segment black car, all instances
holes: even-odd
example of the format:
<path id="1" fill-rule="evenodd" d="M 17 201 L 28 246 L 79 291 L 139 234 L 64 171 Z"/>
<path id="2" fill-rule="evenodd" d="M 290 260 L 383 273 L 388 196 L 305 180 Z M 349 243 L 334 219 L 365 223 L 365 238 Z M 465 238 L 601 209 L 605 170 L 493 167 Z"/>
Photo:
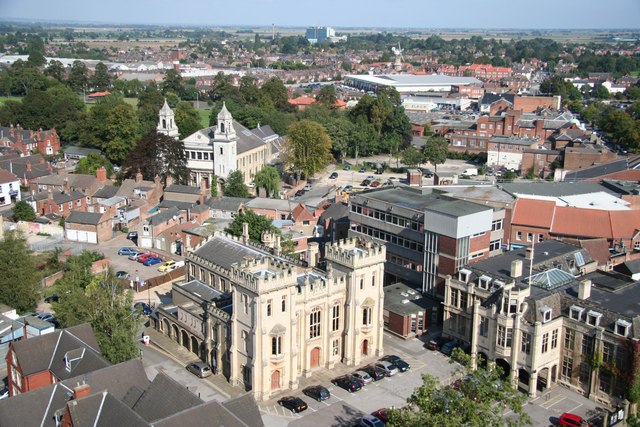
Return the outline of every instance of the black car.
<path id="1" fill-rule="evenodd" d="M 381 368 L 377 367 L 374 365 L 369 365 L 359 369 L 369 374 L 374 380 L 374 381 L 378 381 L 382 379 L 386 376 L 384 372 Z"/>
<path id="2" fill-rule="evenodd" d="M 138 236 L 138 233 L 135 231 L 129 231 L 127 235 L 127 239 L 132 240 L 132 241 L 137 240 Z"/>
<path id="3" fill-rule="evenodd" d="M 329 178 L 331 179 L 335 179 L 338 178 L 338 174 L 337 172 L 333 172 L 330 176 Z"/>
<path id="4" fill-rule="evenodd" d="M 288 409 L 295 413 L 301 412 L 307 409 L 307 404 L 301 399 L 297 397 L 291 396 L 286 396 L 277 401 L 279 405 Z"/>
<path id="5" fill-rule="evenodd" d="M 405 372 L 410 369 L 410 365 L 398 356 L 394 355 L 387 355 L 380 359 L 382 361 L 387 361 L 391 363 L 396 366 L 397 369 L 401 372 Z"/>
<path id="6" fill-rule="evenodd" d="M 46 297 L 44 300 L 45 303 L 59 302 L 59 296 L 55 293 L 51 295 Z"/>
<path id="7" fill-rule="evenodd" d="M 147 304 L 143 302 L 136 302 L 134 305 L 134 309 L 140 311 L 143 315 L 147 316 L 151 314 L 152 312 L 152 308 Z"/>
<path id="8" fill-rule="evenodd" d="M 361 186 L 364 186 L 365 187 L 370 185 L 371 183 L 372 182 L 368 179 L 366 179 L 361 182 Z"/>
<path id="9" fill-rule="evenodd" d="M 319 385 L 314 385 L 303 389 L 303 394 L 304 394 L 318 401 L 326 400 L 330 398 L 330 391 L 326 387 Z"/>
<path id="10" fill-rule="evenodd" d="M 333 384 L 342 388 L 351 393 L 361 390 L 362 386 L 361 381 L 350 375 L 345 375 L 340 377 L 334 378 L 332 381 Z"/>
<path id="11" fill-rule="evenodd" d="M 433 177 L 434 173 L 429 169 L 422 169 L 422 175 L 425 177 L 429 178 Z"/>

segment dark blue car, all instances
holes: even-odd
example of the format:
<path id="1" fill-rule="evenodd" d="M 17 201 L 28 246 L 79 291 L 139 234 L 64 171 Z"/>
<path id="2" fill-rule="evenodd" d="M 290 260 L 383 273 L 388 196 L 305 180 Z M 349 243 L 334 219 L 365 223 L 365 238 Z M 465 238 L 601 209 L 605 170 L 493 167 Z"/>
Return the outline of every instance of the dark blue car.
<path id="1" fill-rule="evenodd" d="M 148 257 L 143 263 L 144 266 L 150 266 L 161 263 L 163 262 L 162 258 L 156 257 Z"/>

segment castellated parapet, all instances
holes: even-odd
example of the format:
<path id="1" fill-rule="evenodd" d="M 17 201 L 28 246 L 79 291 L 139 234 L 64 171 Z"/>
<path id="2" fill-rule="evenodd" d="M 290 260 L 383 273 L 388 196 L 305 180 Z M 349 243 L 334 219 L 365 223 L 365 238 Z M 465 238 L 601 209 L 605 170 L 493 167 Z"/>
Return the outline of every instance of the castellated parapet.
<path id="1" fill-rule="evenodd" d="M 352 269 L 356 269 L 380 263 L 384 263 L 386 259 L 386 247 L 377 243 L 369 241 L 365 242 L 352 237 L 329 244 L 325 248 L 325 260 L 333 262 L 345 266 Z"/>
<path id="2" fill-rule="evenodd" d="M 233 264 L 231 274 L 232 280 L 238 285 L 246 288 L 258 294 L 271 292 L 271 291 L 296 285 L 297 275 L 296 266 L 272 257 L 264 257 L 259 259 L 253 259 L 240 262 Z"/>

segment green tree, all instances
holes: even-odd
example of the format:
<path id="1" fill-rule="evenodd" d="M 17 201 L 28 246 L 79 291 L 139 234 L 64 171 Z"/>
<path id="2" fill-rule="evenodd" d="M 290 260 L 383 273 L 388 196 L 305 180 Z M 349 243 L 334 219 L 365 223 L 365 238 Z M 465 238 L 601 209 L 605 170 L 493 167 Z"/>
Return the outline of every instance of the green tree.
<path id="1" fill-rule="evenodd" d="M 249 197 L 249 193 L 248 188 L 244 183 L 244 178 L 242 172 L 237 169 L 229 174 L 225 183 L 224 182 L 223 191 L 224 196 L 231 197 Z"/>
<path id="2" fill-rule="evenodd" d="M 292 111 L 294 107 L 288 103 L 288 92 L 282 81 L 278 77 L 273 77 L 269 79 L 261 86 L 260 91 L 263 96 L 268 97 L 276 108 L 282 111 Z"/>
<path id="3" fill-rule="evenodd" d="M 110 269 L 104 274 L 92 276 L 90 272 L 90 262 L 88 269 L 85 263 L 77 261 L 75 265 L 69 269 L 58 283 L 58 290 L 63 296 L 58 303 L 52 303 L 62 327 L 69 327 L 87 322 L 91 324 L 102 353 L 111 363 L 116 364 L 137 357 L 139 352 L 135 341 L 139 323 L 139 314 L 132 310 L 133 301 L 131 294 L 123 289 L 122 285 Z"/>
<path id="4" fill-rule="evenodd" d="M 158 121 L 158 114 L 164 103 L 164 96 L 158 89 L 156 85 L 152 83 L 146 86 L 146 88 L 139 95 L 137 107 L 137 111 L 141 134 L 145 134 L 152 130 L 156 129 Z"/>
<path id="5" fill-rule="evenodd" d="M 284 155 L 285 161 L 295 169 L 303 172 L 307 178 L 322 170 L 326 165 L 332 161 L 331 151 L 332 145 L 331 140 L 325 128 L 318 123 L 308 120 L 302 120 L 289 126 L 288 135 L 288 139 L 285 144 L 284 151 Z"/>
<path id="6" fill-rule="evenodd" d="M 177 127 L 178 127 L 181 139 L 185 138 L 199 130 L 201 128 L 200 115 L 190 102 L 186 102 L 179 102 L 174 110 L 175 120 Z"/>
<path id="7" fill-rule="evenodd" d="M 247 223 L 249 230 L 249 238 L 254 241 L 260 242 L 263 231 L 279 232 L 272 224 L 272 220 L 266 216 L 258 214 L 251 210 L 246 210 L 235 215 L 234 219 L 225 231 L 236 236 L 242 236 L 243 223 Z"/>
<path id="8" fill-rule="evenodd" d="M 612 98 L 611 97 L 611 95 L 608 89 L 604 86 L 603 85 L 599 85 L 596 89 L 593 90 L 593 96 L 597 99 L 603 100 Z"/>
<path id="9" fill-rule="evenodd" d="M 246 75 L 240 78 L 239 92 L 244 102 L 248 105 L 256 104 L 259 100 L 261 95 L 259 89 L 256 84 L 256 79 L 252 76 Z"/>
<path id="10" fill-rule="evenodd" d="M 46 65 L 46 59 L 44 55 L 44 42 L 39 36 L 33 35 L 28 37 L 27 41 L 28 63 L 35 67 L 40 67 Z"/>
<path id="11" fill-rule="evenodd" d="M 109 74 L 107 66 L 103 62 L 98 62 L 95 67 L 94 73 L 90 80 L 90 84 L 94 91 L 105 91 L 111 87 L 111 77 Z"/>
<path id="12" fill-rule="evenodd" d="M 61 62 L 56 60 L 52 60 L 46 68 L 44 74 L 60 82 L 64 82 L 66 72 L 64 67 Z"/>
<path id="13" fill-rule="evenodd" d="M 84 62 L 76 60 L 72 65 L 67 81 L 67 85 L 76 93 L 82 92 L 87 87 L 89 82 L 88 73 L 88 69 Z"/>
<path id="14" fill-rule="evenodd" d="M 414 147 L 416 146 L 411 145 L 406 149 L 402 152 L 401 157 L 402 163 L 409 167 L 414 167 L 421 163 L 423 159 L 423 154 Z"/>
<path id="15" fill-rule="evenodd" d="M 180 184 L 187 185 L 189 178 L 189 171 L 187 167 L 187 161 L 183 142 L 179 139 L 175 139 L 164 134 L 159 133 L 154 129 L 142 137 L 136 144 L 128 155 L 123 165 L 121 173 L 122 178 L 134 178 L 139 170 L 145 180 L 154 180 L 157 175 L 164 181 L 167 176 L 171 176 L 176 184 Z"/>
<path id="16" fill-rule="evenodd" d="M 218 197 L 218 179 L 216 175 L 213 175 L 212 178 L 212 182 L 210 186 L 210 191 L 211 197 L 215 197 L 214 198 Z"/>
<path id="17" fill-rule="evenodd" d="M 183 85 L 183 81 L 180 73 L 173 69 L 170 69 L 165 72 L 165 76 L 161 85 L 163 94 L 170 92 L 174 93 L 179 96 L 183 93 L 184 88 Z"/>
<path id="18" fill-rule="evenodd" d="M 390 410 L 389 427 L 437 426 L 451 427 L 458 426 L 518 426 L 531 425 L 531 420 L 524 410 L 526 395 L 516 390 L 503 377 L 503 373 L 500 367 L 494 366 L 489 369 L 480 367 L 475 370 L 470 368 L 469 357 L 460 350 L 456 349 L 453 356 L 462 362 L 464 378 L 449 386 L 440 387 L 438 379 L 428 374 L 423 374 L 423 384 L 406 400 L 410 405 L 405 408 Z M 512 413 L 507 417 L 502 414 L 509 409 Z"/>
<path id="19" fill-rule="evenodd" d="M 321 104 L 330 107 L 334 107 L 337 101 L 335 86 L 331 84 L 332 85 L 324 85 L 320 90 L 317 96 L 316 95 L 316 100 Z"/>
<path id="20" fill-rule="evenodd" d="M 263 188 L 266 193 L 266 197 L 279 198 L 280 182 L 281 184 L 280 176 L 277 169 L 271 166 L 264 166 L 261 170 L 257 172 L 254 178 L 254 182 L 256 189 Z"/>
<path id="21" fill-rule="evenodd" d="M 431 163 L 434 167 L 436 172 L 438 164 L 444 164 L 446 160 L 448 152 L 448 142 L 445 138 L 441 137 L 436 137 L 428 139 L 423 149 L 423 153 L 425 161 Z"/>
<path id="22" fill-rule="evenodd" d="M 13 214 L 14 220 L 19 221 L 33 221 L 36 217 L 35 212 L 31 205 L 27 201 L 21 200 L 16 202 L 13 208 Z"/>
<path id="23" fill-rule="evenodd" d="M 4 239 L 0 241 L 0 276 L 0 302 L 14 308 L 19 312 L 27 312 L 33 310 L 39 297 L 39 284 L 38 270 L 36 269 L 34 259 L 25 239 L 20 233 L 14 231 L 10 231 L 5 233 Z"/>
<path id="24" fill-rule="evenodd" d="M 113 173 L 113 166 L 106 157 L 96 153 L 90 153 L 86 156 L 79 160 L 76 166 L 75 173 L 84 174 L 95 175 L 97 169 L 101 167 L 105 168 L 107 172 L 107 176 L 111 176 Z"/>

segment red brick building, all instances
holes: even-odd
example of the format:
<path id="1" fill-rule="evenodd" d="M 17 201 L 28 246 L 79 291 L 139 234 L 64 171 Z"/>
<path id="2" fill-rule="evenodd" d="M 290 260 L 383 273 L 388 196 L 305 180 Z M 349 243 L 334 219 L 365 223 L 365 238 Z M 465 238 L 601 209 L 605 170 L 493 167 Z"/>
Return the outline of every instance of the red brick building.
<path id="1" fill-rule="evenodd" d="M 18 151 L 24 156 L 29 155 L 36 151 L 43 155 L 48 155 L 52 156 L 57 154 L 60 149 L 60 139 L 55 129 L 48 130 L 38 129 L 37 131 L 24 129 L 19 125 L 15 126 L 11 125 L 8 127 L 0 127 L 0 145 L 8 147 L 12 147 Z"/>

